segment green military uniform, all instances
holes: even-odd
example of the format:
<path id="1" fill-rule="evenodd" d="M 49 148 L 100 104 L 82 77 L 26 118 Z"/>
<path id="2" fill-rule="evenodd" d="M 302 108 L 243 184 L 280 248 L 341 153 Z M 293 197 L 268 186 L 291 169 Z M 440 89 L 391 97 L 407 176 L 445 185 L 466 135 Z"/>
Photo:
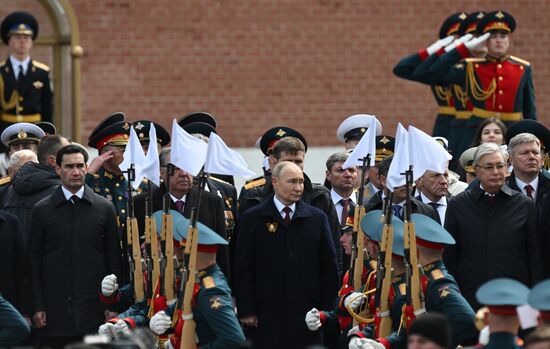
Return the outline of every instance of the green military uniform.
<path id="1" fill-rule="evenodd" d="M 115 175 L 102 168 L 98 172 L 92 175 L 88 173 L 86 175 L 85 181 L 88 186 L 93 189 L 95 193 L 103 197 L 112 202 L 117 213 L 119 227 L 123 228 L 125 226 L 127 215 L 127 207 L 128 185 L 126 178 L 122 175 Z"/>
<path id="2" fill-rule="evenodd" d="M 13 66 L 11 57 L 0 62 L 0 131 L 12 124 L 20 122 L 36 123 L 42 121 L 52 122 L 52 94 L 49 76 L 49 66 L 32 59 L 28 63 L 24 62 L 17 68 Z M 34 41 L 38 33 L 38 23 L 32 15 L 26 12 L 19 11 L 9 15 L 3 20 L 0 31 L 3 42 L 8 45 L 10 35 L 30 35 Z M 26 64 L 26 69 L 21 67 Z"/>
<path id="3" fill-rule="evenodd" d="M 488 281 L 479 288 L 476 293 L 476 298 L 480 304 L 487 305 L 490 313 L 497 317 L 517 317 L 517 307 L 528 303 L 529 289 L 524 285 L 516 280 L 505 278 L 500 278 Z M 517 328 L 515 333 L 509 332 L 491 332 L 488 343 L 481 348 L 490 349 L 518 349 L 522 348 L 518 345 Z M 491 328 L 491 317 L 489 317 L 489 328 Z"/>

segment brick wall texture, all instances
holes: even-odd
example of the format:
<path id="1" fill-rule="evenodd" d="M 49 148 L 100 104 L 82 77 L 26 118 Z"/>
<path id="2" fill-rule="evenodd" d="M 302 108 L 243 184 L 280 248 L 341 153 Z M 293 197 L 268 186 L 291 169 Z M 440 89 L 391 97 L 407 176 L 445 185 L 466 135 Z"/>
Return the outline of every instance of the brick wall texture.
<path id="1" fill-rule="evenodd" d="M 346 116 L 358 113 L 374 113 L 381 121 L 387 134 L 393 134 L 398 121 L 431 131 L 436 108 L 428 87 L 399 79 L 392 74 L 392 68 L 401 58 L 433 42 L 443 19 L 452 12 L 503 9 L 513 14 L 518 24 L 512 38 L 511 53 L 529 61 L 533 66 L 539 120 L 549 123 L 550 99 L 544 98 L 550 91 L 550 68 L 546 66 L 550 57 L 550 18 L 547 1 L 491 1 L 399 0 L 377 1 L 355 0 L 184 0 L 70 0 L 78 18 L 82 46 L 85 51 L 82 61 L 82 135 L 85 139 L 97 122 L 112 111 L 124 111 L 129 119 L 148 118 L 169 127 L 173 118 L 195 110 L 209 111 L 217 117 L 220 134 L 229 145 L 236 147 L 252 146 L 257 138 L 268 128 L 282 123 L 302 131 L 312 146 L 336 145 L 335 130 Z M 40 20 L 43 34 L 52 31 L 46 11 L 37 0 L 0 0 L 0 18 L 16 8 L 32 11 Z M 36 47 L 34 56 L 45 62 L 52 61 L 47 47 Z M 6 50 L 2 47 L 0 54 L 6 58 Z"/>

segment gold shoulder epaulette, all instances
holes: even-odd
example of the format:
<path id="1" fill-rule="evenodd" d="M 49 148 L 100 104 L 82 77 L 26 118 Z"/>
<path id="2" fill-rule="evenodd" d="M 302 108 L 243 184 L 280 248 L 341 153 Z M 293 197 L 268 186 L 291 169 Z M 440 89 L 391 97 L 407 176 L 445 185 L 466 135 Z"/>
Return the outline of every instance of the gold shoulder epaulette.
<path id="1" fill-rule="evenodd" d="M 469 63 L 470 62 L 478 63 L 481 62 L 485 62 L 486 60 L 486 58 L 482 58 L 468 57 L 470 58 L 466 58 L 465 61 Z"/>
<path id="2" fill-rule="evenodd" d="M 2 61 L 0 61 L 0 67 L 3 67 L 6 63 L 6 61 L 4 60 Z"/>
<path id="3" fill-rule="evenodd" d="M 49 66 L 46 65 L 46 64 L 33 60 L 32 61 L 32 65 L 36 67 L 46 71 L 47 72 L 51 71 L 50 70 Z"/>
<path id="4" fill-rule="evenodd" d="M 266 179 L 263 177 L 259 179 L 251 182 L 244 185 L 244 188 L 247 190 L 266 184 Z"/>
<path id="5" fill-rule="evenodd" d="M 439 269 L 435 269 L 431 271 L 431 275 L 434 280 L 440 279 L 445 277 L 444 276 L 443 272 Z"/>
<path id="6" fill-rule="evenodd" d="M 527 61 L 523 59 L 519 58 L 515 56 L 510 56 L 510 60 L 511 59 L 520 63 L 527 66 L 530 66 L 530 62 Z"/>
<path id="7" fill-rule="evenodd" d="M 207 289 L 212 288 L 216 286 L 214 280 L 211 276 L 209 276 L 202 279 L 203 286 Z"/>
<path id="8" fill-rule="evenodd" d="M 216 177 L 212 176 L 211 175 L 210 179 L 226 184 L 231 185 L 232 187 L 231 183 L 228 182 Z"/>
<path id="9" fill-rule="evenodd" d="M 1 178 L 0 179 L 0 186 L 3 185 L 5 185 L 11 182 L 11 177 L 9 176 L 5 176 Z"/>

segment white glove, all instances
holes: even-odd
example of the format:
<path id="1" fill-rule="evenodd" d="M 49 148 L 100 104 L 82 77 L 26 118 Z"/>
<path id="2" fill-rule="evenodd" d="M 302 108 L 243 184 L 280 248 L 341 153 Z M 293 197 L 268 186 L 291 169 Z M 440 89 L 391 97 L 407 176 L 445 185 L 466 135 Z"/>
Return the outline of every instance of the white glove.
<path id="1" fill-rule="evenodd" d="M 101 291 L 104 296 L 108 297 L 110 296 L 118 289 L 117 278 L 114 274 L 110 274 L 112 275 L 105 276 L 102 281 L 101 284 Z"/>
<path id="2" fill-rule="evenodd" d="M 310 331 L 316 331 L 321 327 L 320 314 L 319 310 L 315 308 L 314 308 L 309 311 L 308 311 L 306 315 L 305 320 L 307 326 Z"/>
<path id="3" fill-rule="evenodd" d="M 473 35 L 471 34 L 465 34 L 465 35 L 457 39 L 456 40 L 445 47 L 445 52 L 449 52 L 458 46 L 459 44 L 467 42 L 472 39 Z"/>
<path id="4" fill-rule="evenodd" d="M 427 50 L 428 55 L 431 55 L 438 51 L 439 49 L 448 45 L 454 41 L 454 37 L 455 36 L 451 35 L 441 39 L 437 40 L 436 42 L 427 47 L 426 52 Z"/>
<path id="5" fill-rule="evenodd" d="M 491 34 L 489 33 L 485 33 L 485 34 L 479 37 L 473 39 L 465 43 L 465 46 L 470 52 L 478 50 L 484 46 L 486 41 L 487 41 Z"/>
<path id="6" fill-rule="evenodd" d="M 161 311 L 157 313 L 150 319 L 150 321 L 149 326 L 152 331 L 158 335 L 160 335 L 164 333 L 167 329 L 171 327 L 171 318 L 164 312 L 166 311 Z"/>
<path id="7" fill-rule="evenodd" d="M 114 324 L 113 329 L 113 333 L 116 335 L 128 335 L 130 334 L 130 330 L 127 324 L 124 320 L 118 320 L 116 324 Z"/>
<path id="8" fill-rule="evenodd" d="M 354 337 L 350 341 L 348 345 L 348 349 L 385 349 L 385 346 L 382 344 L 370 339 Z"/>
<path id="9" fill-rule="evenodd" d="M 165 341 L 163 345 L 164 349 L 174 349 L 174 347 L 172 345 L 170 340 L 169 339 Z"/>
<path id="10" fill-rule="evenodd" d="M 485 326 L 480 332 L 479 334 L 479 338 L 478 340 L 479 344 L 486 345 L 489 343 L 490 333 L 489 326 Z"/>
<path id="11" fill-rule="evenodd" d="M 363 294 L 358 292 L 353 292 L 347 296 L 344 302 L 344 305 L 347 309 L 348 305 L 349 305 L 353 311 L 357 311 L 357 310 L 365 300 L 367 296 Z"/>
<path id="12" fill-rule="evenodd" d="M 353 327 L 348 331 L 347 336 L 348 337 L 355 333 L 359 331 L 359 326 L 357 325 Z"/>
<path id="13" fill-rule="evenodd" d="M 101 325 L 100 325 L 98 330 L 98 334 L 106 338 L 110 341 L 113 340 L 113 324 L 111 323 L 106 323 Z"/>

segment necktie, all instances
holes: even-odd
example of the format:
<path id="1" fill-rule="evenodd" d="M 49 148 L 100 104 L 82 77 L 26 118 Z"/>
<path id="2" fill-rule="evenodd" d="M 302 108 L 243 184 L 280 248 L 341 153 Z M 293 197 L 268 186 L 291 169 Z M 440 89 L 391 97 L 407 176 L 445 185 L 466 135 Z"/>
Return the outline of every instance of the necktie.
<path id="1" fill-rule="evenodd" d="M 392 210 L 394 215 L 401 219 L 402 219 L 402 211 L 403 207 L 400 205 L 392 205 Z"/>
<path id="2" fill-rule="evenodd" d="M 76 205 L 78 203 L 79 199 L 80 198 L 76 195 L 72 195 L 69 200 L 69 201 L 72 205 Z"/>
<path id="3" fill-rule="evenodd" d="M 344 227 L 346 223 L 349 212 L 349 208 L 350 200 L 349 198 L 345 199 L 341 199 L 340 202 L 342 206 L 341 220 L 340 225 L 341 223 L 341 227 Z"/>
<path id="4" fill-rule="evenodd" d="M 526 193 L 529 198 L 534 199 L 533 196 L 534 188 L 529 184 L 527 184 L 524 188 L 524 189 Z"/>
<path id="5" fill-rule="evenodd" d="M 24 76 L 24 72 L 23 67 L 22 65 L 19 65 L 18 73 L 17 78 L 17 80 L 19 80 Z"/>
<path id="6" fill-rule="evenodd" d="M 176 200 L 175 204 L 176 208 L 179 213 L 183 214 L 184 205 L 184 201 L 180 200 Z"/>
<path id="7" fill-rule="evenodd" d="M 434 209 L 437 213 L 437 210 L 440 205 L 439 203 L 431 202 L 430 202 L 427 204 L 434 208 Z"/>
<path id="8" fill-rule="evenodd" d="M 287 206 L 283 208 L 283 212 L 285 212 L 284 221 L 285 225 L 289 225 L 291 220 L 290 215 L 290 214 L 292 211 L 293 210 L 289 207 Z"/>

